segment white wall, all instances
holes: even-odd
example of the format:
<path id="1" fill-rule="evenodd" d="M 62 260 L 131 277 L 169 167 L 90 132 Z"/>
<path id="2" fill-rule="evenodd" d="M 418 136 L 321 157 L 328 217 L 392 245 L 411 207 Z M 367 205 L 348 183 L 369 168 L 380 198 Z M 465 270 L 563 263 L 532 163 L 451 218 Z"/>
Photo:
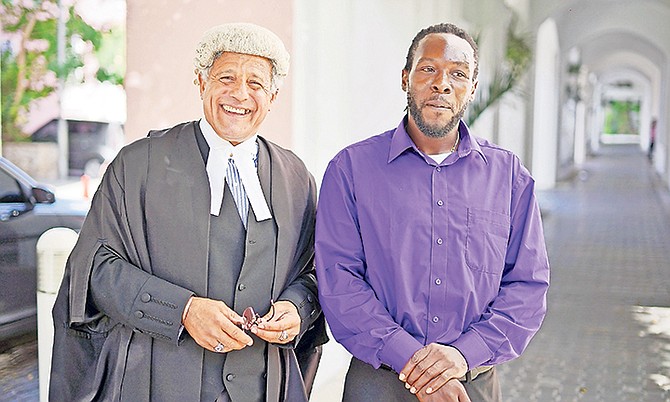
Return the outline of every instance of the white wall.
<path id="1" fill-rule="evenodd" d="M 412 39 L 420 29 L 439 22 L 452 22 L 467 28 L 461 20 L 461 1 L 419 0 L 372 0 L 362 1 L 350 0 L 332 1 L 295 0 L 293 57 L 294 101 L 293 106 L 294 148 L 319 182 L 329 160 L 342 148 L 354 142 L 396 127 L 404 114 L 406 98 L 401 88 L 401 71 L 404 66 L 406 54 Z"/>

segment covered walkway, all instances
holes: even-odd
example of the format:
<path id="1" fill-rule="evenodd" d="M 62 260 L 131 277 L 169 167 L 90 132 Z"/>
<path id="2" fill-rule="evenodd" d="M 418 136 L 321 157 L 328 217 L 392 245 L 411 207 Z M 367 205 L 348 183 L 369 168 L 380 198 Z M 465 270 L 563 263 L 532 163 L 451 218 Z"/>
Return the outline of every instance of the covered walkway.
<path id="1" fill-rule="evenodd" d="M 637 146 L 619 146 L 602 147 L 598 155 L 588 160 L 575 181 L 559 184 L 555 189 L 540 193 L 547 242 L 552 271 L 552 282 L 549 295 L 549 311 L 543 326 L 523 357 L 500 368 L 506 401 L 670 401 L 670 211 L 666 192 L 659 186 L 646 157 Z"/>

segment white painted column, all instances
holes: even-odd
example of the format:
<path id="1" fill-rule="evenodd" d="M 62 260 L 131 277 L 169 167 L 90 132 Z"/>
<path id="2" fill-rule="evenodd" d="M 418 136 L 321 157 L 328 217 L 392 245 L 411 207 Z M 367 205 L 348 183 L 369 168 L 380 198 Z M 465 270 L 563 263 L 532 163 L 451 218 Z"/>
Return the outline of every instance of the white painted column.
<path id="1" fill-rule="evenodd" d="M 584 101 L 579 101 L 576 106 L 575 113 L 575 128 L 574 151 L 574 163 L 577 168 L 579 168 L 584 164 L 586 157 L 586 135 L 585 131 L 586 125 L 586 107 Z"/>
<path id="2" fill-rule="evenodd" d="M 37 244 L 37 295 L 38 337 L 38 365 L 40 401 L 47 401 L 54 332 L 54 326 L 51 312 L 62 280 L 67 259 L 78 238 L 77 234 L 73 229 L 62 227 L 57 227 L 48 230 L 39 237 Z"/>
<path id="3" fill-rule="evenodd" d="M 534 100 L 533 139 L 532 154 L 532 171 L 538 189 L 545 189 L 554 187 L 556 182 L 557 168 L 558 99 L 559 89 L 558 67 L 559 63 L 559 46 L 557 28 L 555 22 L 551 19 L 547 19 L 539 28 L 537 33 L 536 54 Z"/>

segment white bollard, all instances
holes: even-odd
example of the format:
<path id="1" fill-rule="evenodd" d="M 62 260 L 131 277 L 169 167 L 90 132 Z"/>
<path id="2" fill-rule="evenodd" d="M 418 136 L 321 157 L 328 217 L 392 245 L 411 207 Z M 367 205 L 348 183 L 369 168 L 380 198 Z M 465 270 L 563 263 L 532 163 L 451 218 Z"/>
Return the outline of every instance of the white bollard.
<path id="1" fill-rule="evenodd" d="M 62 280 L 67 259 L 77 241 L 78 233 L 69 228 L 57 227 L 48 230 L 41 235 L 37 242 L 37 315 L 38 327 L 39 391 L 40 401 L 48 401 L 48 390 L 53 340 L 53 328 L 52 309 Z"/>

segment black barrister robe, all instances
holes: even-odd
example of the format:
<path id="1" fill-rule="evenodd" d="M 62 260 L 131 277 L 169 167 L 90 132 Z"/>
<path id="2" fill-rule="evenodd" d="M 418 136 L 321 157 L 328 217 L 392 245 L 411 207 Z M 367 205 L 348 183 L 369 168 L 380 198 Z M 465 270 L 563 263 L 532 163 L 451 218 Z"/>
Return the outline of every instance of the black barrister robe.
<path id="1" fill-rule="evenodd" d="M 207 278 L 210 208 L 210 190 L 204 162 L 196 142 L 197 122 L 188 122 L 150 135 L 123 148 L 109 167 L 93 199 L 91 209 L 67 264 L 64 278 L 53 311 L 55 334 L 50 383 L 50 401 L 106 400 L 151 401 L 151 380 L 161 378 L 179 378 L 176 383 L 159 384 L 171 388 L 174 401 L 199 400 L 203 358 L 203 350 L 181 328 L 181 315 L 189 296 L 207 294 Z M 271 208 L 278 229 L 275 272 L 268 272 L 268 281 L 274 276 L 273 300 L 291 300 L 298 308 L 302 321 L 301 331 L 295 341 L 285 346 L 267 345 L 267 400 L 306 400 L 295 350 L 305 351 L 303 356 L 315 356 L 314 347 L 326 341 L 324 323 L 317 297 L 313 261 L 313 237 L 316 200 L 315 183 L 303 163 L 292 153 L 260 137 L 261 146 L 267 147 L 271 163 Z M 101 248 L 122 263 L 113 265 L 118 271 L 118 309 L 112 313 L 98 311 L 91 300 L 89 281 L 95 255 Z M 157 366 L 151 364 L 153 353 L 169 354 L 173 364 Z M 228 391 L 235 400 L 234 384 L 227 384 Z"/>

